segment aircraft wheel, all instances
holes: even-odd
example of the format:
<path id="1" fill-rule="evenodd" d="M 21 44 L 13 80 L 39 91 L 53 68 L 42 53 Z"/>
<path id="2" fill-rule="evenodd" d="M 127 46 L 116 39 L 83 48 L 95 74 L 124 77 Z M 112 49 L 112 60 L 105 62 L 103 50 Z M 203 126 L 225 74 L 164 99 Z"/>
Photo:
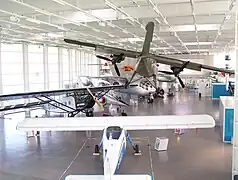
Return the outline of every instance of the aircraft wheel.
<path id="1" fill-rule="evenodd" d="M 99 153 L 99 149 L 100 151 L 99 146 L 99 145 L 95 145 L 95 153 Z"/>
<path id="2" fill-rule="evenodd" d="M 149 105 L 151 103 L 151 99 L 148 99 L 147 102 Z"/>
<path id="3" fill-rule="evenodd" d="M 164 95 L 165 91 L 162 89 L 160 89 L 159 92 L 160 95 Z"/>
<path id="4" fill-rule="evenodd" d="M 68 117 L 73 117 L 73 113 L 68 113 Z"/>
<path id="5" fill-rule="evenodd" d="M 137 143 L 135 146 L 135 153 L 140 153 L 139 149 L 139 145 Z"/>

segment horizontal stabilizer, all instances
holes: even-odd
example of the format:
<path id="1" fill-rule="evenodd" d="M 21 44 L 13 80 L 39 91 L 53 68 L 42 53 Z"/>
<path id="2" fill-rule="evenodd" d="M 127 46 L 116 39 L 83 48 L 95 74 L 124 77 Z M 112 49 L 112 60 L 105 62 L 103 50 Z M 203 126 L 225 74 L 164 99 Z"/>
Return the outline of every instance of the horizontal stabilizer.
<path id="1" fill-rule="evenodd" d="M 113 175 L 111 179 L 112 180 L 152 180 L 153 178 L 152 176 L 148 175 L 144 174 L 146 175 L 136 175 L 132 174 L 134 175 Z M 104 175 L 69 175 L 64 179 L 67 180 L 104 180 Z"/>
<path id="2" fill-rule="evenodd" d="M 74 131 L 97 130 L 102 130 L 106 127 L 111 126 L 119 126 L 128 130 L 139 130 L 162 129 L 174 129 L 178 128 L 183 129 L 206 128 L 211 128 L 215 126 L 215 122 L 212 116 L 203 114 L 205 115 L 172 115 L 150 116 L 124 116 L 104 117 L 106 116 L 100 117 L 79 117 L 59 118 L 55 117 L 49 118 L 27 118 L 18 124 L 17 127 L 18 130 L 27 131 L 35 130 L 42 131 Z"/>

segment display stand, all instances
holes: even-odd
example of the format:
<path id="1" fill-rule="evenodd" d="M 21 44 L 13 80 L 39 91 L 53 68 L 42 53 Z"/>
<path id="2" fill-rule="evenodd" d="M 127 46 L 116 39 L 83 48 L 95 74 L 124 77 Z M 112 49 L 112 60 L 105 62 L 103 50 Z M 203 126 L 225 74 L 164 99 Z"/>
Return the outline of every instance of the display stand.
<path id="1" fill-rule="evenodd" d="M 230 94 L 227 90 L 226 85 L 225 83 L 212 83 L 212 99 L 219 99 L 220 96 L 230 96 Z"/>
<path id="2" fill-rule="evenodd" d="M 231 141 L 233 136 L 233 132 L 234 114 L 234 110 L 235 104 L 234 106 L 235 101 L 233 96 L 221 96 L 220 99 L 219 109 L 220 108 L 219 114 L 219 118 L 221 122 L 220 121 L 221 126 L 221 130 L 223 135 L 223 142 L 226 143 L 231 143 Z"/>
<path id="3" fill-rule="evenodd" d="M 183 129 L 176 128 L 174 131 L 175 134 L 177 135 L 181 135 L 185 133 L 185 130 Z"/>
<path id="4" fill-rule="evenodd" d="M 154 146 L 155 150 L 160 151 L 166 151 L 168 146 L 169 139 L 165 137 L 157 137 L 155 143 L 155 148 Z"/>

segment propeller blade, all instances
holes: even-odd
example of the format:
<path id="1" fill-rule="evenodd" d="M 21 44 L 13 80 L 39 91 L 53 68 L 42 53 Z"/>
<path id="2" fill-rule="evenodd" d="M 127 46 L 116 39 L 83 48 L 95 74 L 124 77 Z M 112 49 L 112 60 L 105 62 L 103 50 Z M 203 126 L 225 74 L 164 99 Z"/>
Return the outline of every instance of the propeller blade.
<path id="1" fill-rule="evenodd" d="M 157 71 L 165 74 L 173 75 L 175 73 L 168 71 Z"/>
<path id="2" fill-rule="evenodd" d="M 108 58 L 103 56 L 97 55 L 96 57 L 100 59 L 103 59 L 111 62 L 112 60 Z"/>
<path id="3" fill-rule="evenodd" d="M 182 88 L 186 87 L 185 86 L 182 80 L 179 76 L 176 77 L 178 78 L 180 85 L 181 83 Z"/>
<path id="4" fill-rule="evenodd" d="M 93 98 L 93 99 L 98 106 L 99 108 L 103 109 L 103 106 L 98 100 L 92 93 L 89 88 L 86 88 L 89 93 Z"/>
<path id="5" fill-rule="evenodd" d="M 114 66 L 116 72 L 118 76 L 120 76 L 120 72 L 118 67 L 115 63 Z"/>

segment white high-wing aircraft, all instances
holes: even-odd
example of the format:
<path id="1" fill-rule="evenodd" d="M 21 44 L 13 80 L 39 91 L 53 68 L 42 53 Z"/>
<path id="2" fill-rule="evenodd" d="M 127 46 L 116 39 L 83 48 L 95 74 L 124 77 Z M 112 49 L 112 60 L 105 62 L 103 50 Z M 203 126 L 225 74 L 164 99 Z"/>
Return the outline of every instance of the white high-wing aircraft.
<path id="1" fill-rule="evenodd" d="M 95 146 L 95 153 L 101 153 L 103 158 L 104 171 L 104 175 L 70 175 L 66 177 L 66 180 L 118 180 L 123 178 L 123 180 L 130 180 L 134 179 L 138 180 L 152 180 L 153 177 L 146 175 L 117 175 L 116 172 L 119 168 L 124 154 L 126 150 L 126 145 L 127 139 L 136 153 L 140 153 L 138 145 L 134 144 L 127 130 L 144 130 L 167 129 L 173 129 L 178 128 L 183 129 L 206 128 L 211 128 L 215 126 L 215 122 L 213 118 L 209 115 L 182 115 L 178 116 L 172 115 L 174 116 L 128 116 L 120 117 L 122 116 L 108 117 L 83 117 L 73 118 L 75 117 L 67 118 L 29 118 L 24 120 L 17 125 L 17 130 L 28 131 L 80 131 L 94 131 L 103 130 L 103 135 L 100 144 Z"/>
<path id="2" fill-rule="evenodd" d="M 83 86 L 92 87 L 102 87 L 114 85 L 124 85 L 127 80 L 126 78 L 118 77 L 109 76 L 105 77 L 79 77 L 79 78 L 81 81 Z M 125 89 L 115 90 L 109 91 L 112 92 L 118 93 L 116 92 L 141 96 L 145 96 L 149 95 L 150 92 L 154 92 L 155 91 L 150 91 L 143 86 L 133 86 Z M 111 93 L 109 93 L 104 96 L 106 99 L 107 97 L 107 95 Z"/>
<path id="3" fill-rule="evenodd" d="M 145 28 L 146 31 L 145 38 L 141 51 L 137 51 L 126 49 L 124 49 L 97 44 L 85 42 L 69 39 L 63 39 L 66 43 L 93 48 L 98 52 L 106 54 L 110 54 L 110 58 L 101 55 L 97 55 L 98 58 L 106 60 L 110 62 L 114 65 L 115 70 L 120 77 L 120 72 L 117 66 L 117 63 L 120 63 L 125 60 L 126 57 L 135 58 L 137 61 L 132 75 L 129 81 L 124 85 L 128 86 L 131 82 L 135 81 L 135 75 L 137 74 L 148 81 L 156 90 L 157 93 L 161 89 L 157 85 L 157 63 L 165 64 L 170 66 L 171 71 L 158 71 L 165 74 L 172 75 L 177 78 L 182 88 L 186 87 L 180 77 L 180 74 L 185 68 L 198 71 L 201 71 L 201 69 L 205 69 L 214 71 L 223 72 L 230 74 L 234 74 L 234 71 L 229 69 L 219 68 L 202 64 L 186 61 L 181 60 L 169 57 L 158 55 L 150 52 L 150 47 L 153 39 L 154 27 L 154 22 L 150 21 L 152 22 L 148 22 Z M 153 78 L 152 81 L 148 78 Z"/>

